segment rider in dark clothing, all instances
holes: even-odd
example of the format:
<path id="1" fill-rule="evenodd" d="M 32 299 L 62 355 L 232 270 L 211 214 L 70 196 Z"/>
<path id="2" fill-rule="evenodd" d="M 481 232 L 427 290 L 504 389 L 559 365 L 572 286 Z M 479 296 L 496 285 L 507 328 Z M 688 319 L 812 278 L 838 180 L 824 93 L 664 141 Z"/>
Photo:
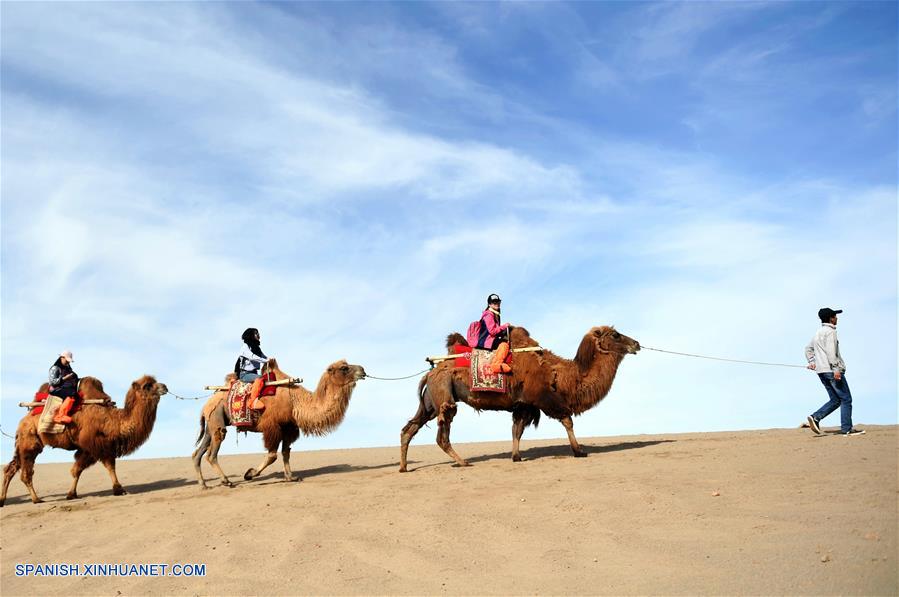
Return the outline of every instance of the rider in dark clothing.
<path id="1" fill-rule="evenodd" d="M 72 353 L 67 350 L 62 352 L 49 371 L 50 394 L 64 399 L 54 418 L 54 422 L 63 423 L 69 423 L 73 420 L 69 414 L 74 404 L 78 394 L 78 376 L 73 370 L 71 366 L 73 359 Z"/>

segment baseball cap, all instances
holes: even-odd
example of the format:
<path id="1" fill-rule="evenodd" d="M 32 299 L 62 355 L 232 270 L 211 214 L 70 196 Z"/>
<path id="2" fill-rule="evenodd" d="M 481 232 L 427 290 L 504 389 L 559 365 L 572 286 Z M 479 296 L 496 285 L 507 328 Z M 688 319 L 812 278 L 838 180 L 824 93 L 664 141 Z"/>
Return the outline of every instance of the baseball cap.
<path id="1" fill-rule="evenodd" d="M 72 357 L 72 352 L 69 350 L 65 350 L 61 352 L 59 356 L 64 357 L 70 362 L 74 362 L 73 355 Z"/>
<path id="2" fill-rule="evenodd" d="M 490 294 L 487 298 L 487 303 L 489 304 L 494 302 L 498 302 L 501 303 L 501 299 L 500 299 L 499 295 L 495 294 Z"/>
<path id="3" fill-rule="evenodd" d="M 834 309 L 827 307 L 819 309 L 818 314 L 819 318 L 822 322 L 826 322 L 830 320 L 834 316 L 843 312 L 841 309 L 834 310 Z"/>

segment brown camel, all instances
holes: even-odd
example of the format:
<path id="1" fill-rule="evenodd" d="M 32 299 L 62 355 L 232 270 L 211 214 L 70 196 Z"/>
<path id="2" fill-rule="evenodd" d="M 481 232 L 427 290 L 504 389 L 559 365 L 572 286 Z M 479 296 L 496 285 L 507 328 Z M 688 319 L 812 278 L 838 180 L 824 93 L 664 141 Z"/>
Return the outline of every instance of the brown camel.
<path id="1" fill-rule="evenodd" d="M 73 481 L 65 499 L 77 498 L 77 485 L 82 472 L 98 461 L 102 462 L 111 477 L 114 495 L 126 494 L 116 475 L 115 460 L 136 450 L 146 441 L 153 428 L 160 397 L 167 392 L 167 387 L 150 376 L 144 376 L 132 383 L 126 395 L 124 408 L 120 409 L 103 404 L 86 404 L 72 416 L 73 421 L 59 434 L 38 433 L 39 416 L 25 415 L 17 427 L 14 456 L 5 469 L 0 507 L 5 501 L 9 484 L 16 472 L 21 468 L 21 479 L 28 489 L 34 503 L 41 502 L 32 484 L 35 459 L 45 446 L 75 451 L 75 462 L 71 470 Z M 104 399 L 113 404 L 103 390 L 102 383 L 95 378 L 86 377 L 81 380 L 79 388 L 85 399 Z M 39 391 L 46 392 L 49 385 L 43 384 Z"/>
<path id="2" fill-rule="evenodd" d="M 620 363 L 626 354 L 634 354 L 641 349 L 638 342 L 618 332 L 612 326 L 593 327 L 583 338 L 573 360 L 564 359 L 547 350 L 515 354 L 512 373 L 508 379 L 510 389 L 505 393 L 471 391 L 468 367 L 455 367 L 453 360 L 444 361 L 423 377 L 419 385 L 419 409 L 401 431 L 401 453 L 400 472 L 406 472 L 408 444 L 422 426 L 434 419 L 438 419 L 437 444 L 461 466 L 469 466 L 455 451 L 450 442 L 450 428 L 457 409 L 456 403 L 462 401 L 476 410 L 501 410 L 513 412 L 512 461 L 520 461 L 519 442 L 525 428 L 531 424 L 538 426 L 541 412 L 560 421 L 565 428 L 575 457 L 587 456 L 576 440 L 573 430 L 572 416 L 578 415 L 593 407 L 608 394 Z M 512 345 L 517 348 L 539 345 L 524 328 L 516 327 L 511 332 Z M 447 337 L 447 349 L 456 344 L 468 345 L 458 332 Z"/>
<path id="3" fill-rule="evenodd" d="M 277 450 L 280 443 L 286 482 L 295 480 L 290 468 L 290 447 L 300 434 L 323 436 L 330 432 L 343 421 L 349 401 L 357 381 L 366 376 L 362 366 L 348 364 L 344 359 L 330 365 L 323 374 L 314 393 L 301 386 L 279 386 L 275 395 L 261 398 L 265 405 L 265 409 L 255 425 L 245 430 L 263 434 L 263 441 L 267 453 L 259 466 L 245 471 L 244 480 L 250 480 L 256 477 L 277 458 Z M 204 406 L 200 421 L 199 445 L 192 457 L 201 489 L 207 488 L 201 469 L 202 456 L 208 452 L 207 460 L 219 474 L 224 486 L 234 487 L 216 460 L 226 433 L 226 427 L 231 423 L 226 402 L 227 391 L 216 392 Z M 291 377 L 279 370 L 276 362 L 273 358 L 269 363 L 269 369 L 275 373 L 276 379 L 286 379 Z"/>

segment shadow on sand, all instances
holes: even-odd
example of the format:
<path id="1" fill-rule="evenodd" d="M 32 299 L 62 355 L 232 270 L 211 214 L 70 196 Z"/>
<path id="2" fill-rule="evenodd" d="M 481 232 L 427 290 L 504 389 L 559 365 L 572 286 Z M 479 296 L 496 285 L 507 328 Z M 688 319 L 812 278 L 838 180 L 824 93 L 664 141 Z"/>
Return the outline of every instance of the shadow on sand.
<path id="1" fill-rule="evenodd" d="M 399 467 L 399 461 L 389 463 L 369 466 L 360 466 L 345 464 L 340 464 L 332 465 L 310 469 L 293 469 L 294 475 L 305 479 L 321 475 L 347 473 L 396 467 Z M 268 473 L 262 475 L 251 481 L 240 481 L 259 484 L 259 483 L 271 480 L 283 482 L 283 468 L 279 468 Z M 273 467 L 277 467 L 281 459 L 269 466 Z"/>
<path id="2" fill-rule="evenodd" d="M 128 494 L 142 494 L 187 486 L 196 484 L 196 480 L 182 477 L 139 484 L 122 484 Z M 113 497 L 112 487 L 88 492 L 79 491 L 78 498 L 71 500 L 65 500 L 66 493 L 56 493 L 43 495 L 39 494 L 44 502 L 58 502 L 76 504 L 83 498 L 92 497 Z M 32 503 L 27 493 L 21 496 L 9 496 L 6 501 L 6 505 L 22 503 Z"/>
<path id="3" fill-rule="evenodd" d="M 552 446 L 538 447 L 520 450 L 520 453 L 523 461 L 533 460 L 548 457 L 552 458 L 569 457 L 574 458 L 570 446 L 566 443 Z M 600 446 L 593 446 L 581 444 L 581 449 L 588 454 L 612 452 L 642 448 L 665 443 L 671 443 L 678 440 L 667 440 L 636 441 Z M 493 460 L 511 460 L 512 454 L 511 450 L 503 452 L 472 457 L 465 459 L 471 464 Z M 438 466 L 445 466 L 447 461 L 423 465 L 409 470 L 411 471 Z M 452 467 L 458 467 L 455 463 L 449 461 Z"/>

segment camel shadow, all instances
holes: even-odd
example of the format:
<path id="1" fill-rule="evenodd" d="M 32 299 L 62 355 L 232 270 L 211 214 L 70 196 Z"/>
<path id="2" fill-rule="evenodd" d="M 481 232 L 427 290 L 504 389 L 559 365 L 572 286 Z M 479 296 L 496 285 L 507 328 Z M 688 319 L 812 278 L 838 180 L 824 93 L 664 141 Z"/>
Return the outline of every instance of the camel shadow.
<path id="1" fill-rule="evenodd" d="M 588 454 L 614 452 L 642 448 L 665 443 L 671 443 L 678 440 L 667 439 L 665 440 L 635 441 L 599 446 L 580 444 L 582 451 Z M 536 447 L 520 450 L 522 461 L 527 461 L 545 458 L 560 458 L 567 457 L 574 458 L 569 444 L 559 444 L 551 446 Z M 465 459 L 471 464 L 495 460 L 511 460 L 512 452 L 508 451 L 472 457 Z M 446 466 L 446 461 L 437 463 L 426 464 L 411 470 L 417 470 L 437 466 Z M 457 466 L 453 462 L 452 466 Z"/>
<path id="2" fill-rule="evenodd" d="M 141 494 L 188 486 L 196 483 L 194 479 L 179 478 L 136 484 L 124 484 L 123 486 L 127 493 L 125 497 L 129 494 Z M 79 491 L 78 497 L 73 500 L 65 500 L 66 493 L 51 493 L 42 497 L 43 502 L 67 502 L 73 504 L 84 498 L 93 497 L 113 497 L 112 487 L 88 492 Z M 31 503 L 31 498 L 26 494 L 19 496 L 11 496 L 7 498 L 6 505 L 21 503 Z"/>
<path id="3" fill-rule="evenodd" d="M 392 463 L 376 465 L 366 466 L 343 464 L 330 465 L 311 469 L 304 469 L 294 470 L 294 475 L 305 479 L 322 475 L 333 474 L 347 473 L 396 467 L 400 466 L 398 461 Z M 257 483 L 273 480 L 277 482 L 283 482 L 284 477 L 283 470 L 274 470 L 271 472 L 260 476 L 247 483 Z"/>

